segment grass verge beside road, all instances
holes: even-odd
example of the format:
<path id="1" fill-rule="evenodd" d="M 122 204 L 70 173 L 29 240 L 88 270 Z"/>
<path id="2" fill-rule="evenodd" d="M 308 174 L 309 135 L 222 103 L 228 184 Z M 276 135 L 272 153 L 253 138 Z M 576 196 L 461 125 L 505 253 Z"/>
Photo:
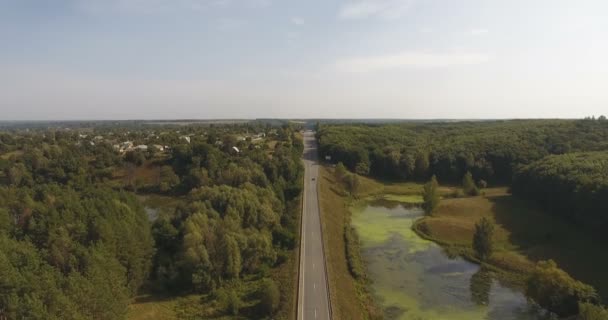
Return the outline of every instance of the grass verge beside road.
<path id="1" fill-rule="evenodd" d="M 363 261 L 353 261 L 361 258 L 355 251 L 359 251 L 356 234 L 347 234 L 352 229 L 350 225 L 350 208 L 356 201 L 375 198 L 416 203 L 421 201 L 422 184 L 409 182 L 405 183 L 385 183 L 359 175 L 359 185 L 354 197 L 345 190 L 343 184 L 336 181 L 332 168 L 325 166 L 321 166 L 319 180 L 319 197 L 328 275 L 334 319 L 375 319 L 382 318 L 382 312 L 375 303 L 368 289 Z M 356 270 L 355 274 L 362 272 L 362 276 L 354 277 L 349 268 L 349 262 L 351 267 Z M 441 188 L 442 193 L 450 193 L 452 188 Z"/>
<path id="2" fill-rule="evenodd" d="M 345 226 L 350 218 L 350 212 L 347 203 L 348 199 L 343 196 L 344 192 L 341 186 L 334 181 L 333 174 L 325 167 L 321 166 L 319 178 L 319 197 L 325 250 L 329 284 L 331 295 L 331 301 L 334 319 L 369 319 L 369 315 L 375 308 L 372 298 L 367 292 L 363 280 L 356 280 L 349 271 L 346 254 L 346 247 L 344 234 Z M 370 180 L 362 183 L 361 188 L 362 192 L 370 192 L 382 186 Z"/>

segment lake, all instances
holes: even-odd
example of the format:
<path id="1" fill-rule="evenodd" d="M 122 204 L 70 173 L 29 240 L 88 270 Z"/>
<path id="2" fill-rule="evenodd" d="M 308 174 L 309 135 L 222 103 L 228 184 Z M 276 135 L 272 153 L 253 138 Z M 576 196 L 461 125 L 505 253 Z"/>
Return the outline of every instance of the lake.
<path id="1" fill-rule="evenodd" d="M 502 285 L 492 277 L 491 273 L 484 271 L 477 265 L 459 257 L 453 258 L 448 257 L 440 246 L 430 241 L 421 238 L 411 229 L 412 223 L 423 215 L 423 210 L 417 207 L 392 201 L 372 201 L 352 208 L 352 224 L 360 236 L 362 256 L 365 261 L 368 276 L 371 280 L 370 291 L 383 311 L 386 319 L 430 320 L 451 319 L 473 320 L 477 319 L 500 320 L 529 320 L 544 319 L 542 310 L 530 304 L 522 292 Z"/>

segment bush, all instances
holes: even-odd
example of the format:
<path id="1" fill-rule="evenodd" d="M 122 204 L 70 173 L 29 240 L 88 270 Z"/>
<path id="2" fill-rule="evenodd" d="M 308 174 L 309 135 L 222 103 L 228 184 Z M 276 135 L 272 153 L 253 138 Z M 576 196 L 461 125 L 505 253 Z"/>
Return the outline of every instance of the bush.
<path id="1" fill-rule="evenodd" d="M 346 254 L 348 267 L 351 274 L 354 278 L 359 279 L 363 277 L 364 275 L 362 260 L 360 256 L 359 240 L 355 230 L 348 223 L 344 228 L 345 251 Z"/>

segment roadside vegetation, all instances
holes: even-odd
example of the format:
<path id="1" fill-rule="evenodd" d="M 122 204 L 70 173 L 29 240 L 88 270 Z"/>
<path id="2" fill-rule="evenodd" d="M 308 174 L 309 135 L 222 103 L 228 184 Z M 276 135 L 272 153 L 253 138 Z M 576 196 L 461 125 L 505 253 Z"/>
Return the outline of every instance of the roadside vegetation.
<path id="1" fill-rule="evenodd" d="M 60 128 L 11 129 L 0 134 L 0 319 L 292 319 L 295 315 L 295 298 L 297 274 L 297 253 L 303 169 L 301 163 L 302 143 L 297 134 L 298 128 L 287 125 L 279 127 L 256 123 L 204 126 L 149 125 L 121 123 Z"/>

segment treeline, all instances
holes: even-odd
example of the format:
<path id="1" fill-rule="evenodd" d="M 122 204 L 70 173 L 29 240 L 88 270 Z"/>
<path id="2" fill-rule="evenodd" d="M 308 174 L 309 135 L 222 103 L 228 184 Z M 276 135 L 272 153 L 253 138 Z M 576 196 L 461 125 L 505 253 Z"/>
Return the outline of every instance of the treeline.
<path id="1" fill-rule="evenodd" d="M 549 156 L 522 167 L 516 172 L 512 187 L 513 194 L 536 201 L 546 208 L 549 213 L 560 216 L 584 226 L 599 233 L 604 231 L 608 226 L 608 152 L 586 152 Z"/>
<path id="2" fill-rule="evenodd" d="M 318 139 L 322 157 L 330 156 L 333 163 L 342 162 L 352 171 L 362 174 L 390 180 L 426 180 L 434 174 L 441 182 L 459 182 L 467 171 L 471 172 L 476 181 L 483 180 L 493 183 L 510 183 L 517 165 L 530 163 L 551 154 L 562 154 L 579 151 L 593 151 L 608 150 L 608 121 L 600 120 L 513 120 L 507 121 L 463 122 L 453 123 L 412 123 L 381 125 L 340 125 L 320 124 L 318 130 Z"/>
<path id="3" fill-rule="evenodd" d="M 289 260 L 297 243 L 297 229 L 303 170 L 300 157 L 304 147 L 295 127 L 287 125 L 278 128 L 263 124 L 238 125 L 125 127 L 17 130 L 0 133 L 0 319 L 125 319 L 128 305 L 142 287 L 164 294 L 202 293 L 209 294 L 212 307 L 204 311 L 204 316 L 241 315 L 258 318 L 275 314 L 282 304 L 288 305 L 287 296 L 290 286 L 275 282 L 270 271 Z M 159 194 L 181 199 L 174 211 L 162 212 L 153 222 L 146 214 L 135 193 L 149 195 Z M 254 279 L 259 292 L 253 297 L 238 290 L 242 282 Z M 243 299 L 254 300 L 258 305 L 243 312 Z M 132 146 L 148 145 L 124 152 L 116 147 L 127 142 Z"/>

